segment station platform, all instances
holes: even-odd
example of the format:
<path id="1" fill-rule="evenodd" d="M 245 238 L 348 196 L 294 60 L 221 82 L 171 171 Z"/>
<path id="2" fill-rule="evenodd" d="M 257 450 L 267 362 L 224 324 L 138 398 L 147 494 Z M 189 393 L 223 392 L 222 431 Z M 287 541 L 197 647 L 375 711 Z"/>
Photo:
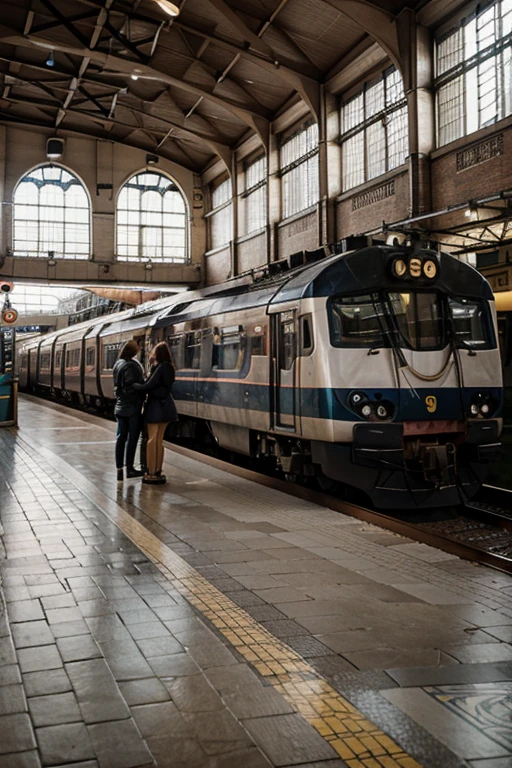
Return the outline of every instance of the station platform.
<path id="1" fill-rule="evenodd" d="M 0 430 L 0 516 L 5 550 L 0 558 L 5 606 L 0 616 L 0 768 L 150 768 L 260 768 L 298 766 L 313 768 L 512 768 L 512 578 L 214 467 L 175 450 L 166 450 L 167 486 L 143 486 L 138 478 L 116 484 L 113 422 L 23 396 L 20 403 L 20 428 Z"/>

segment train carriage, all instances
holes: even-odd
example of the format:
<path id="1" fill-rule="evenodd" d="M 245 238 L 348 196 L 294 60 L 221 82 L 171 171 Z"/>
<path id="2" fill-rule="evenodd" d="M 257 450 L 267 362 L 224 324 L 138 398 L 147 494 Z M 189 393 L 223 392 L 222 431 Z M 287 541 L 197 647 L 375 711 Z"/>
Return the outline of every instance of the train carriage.
<path id="1" fill-rule="evenodd" d="M 83 375 L 73 380 L 75 391 L 107 406 L 113 401 L 112 368 L 123 341 L 135 337 L 146 351 L 156 341 L 167 339 L 177 368 L 174 392 L 183 431 L 206 426 L 220 446 L 260 459 L 273 459 L 289 477 L 316 476 L 323 485 L 332 480 L 362 489 L 381 508 L 431 507 L 456 504 L 475 495 L 500 448 L 502 385 L 493 297 L 488 284 L 477 271 L 452 257 L 416 245 L 408 247 L 376 245 L 348 252 L 320 250 L 291 257 L 297 267 L 257 280 L 246 278 L 206 290 L 177 295 L 106 320 L 101 318 L 58 335 L 66 352 L 79 348 Z M 39 372 L 31 363 L 28 381 L 44 388 Z M 51 337 L 26 344 L 32 351 L 54 343 Z M 88 357 L 89 340 L 96 340 L 95 354 Z M 65 389 L 70 386 L 66 368 Z"/>

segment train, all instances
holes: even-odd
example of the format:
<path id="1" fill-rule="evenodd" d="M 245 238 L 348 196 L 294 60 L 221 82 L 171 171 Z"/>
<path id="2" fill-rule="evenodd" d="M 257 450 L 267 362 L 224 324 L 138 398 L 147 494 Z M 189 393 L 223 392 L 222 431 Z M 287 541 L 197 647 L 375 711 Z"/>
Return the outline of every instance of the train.
<path id="1" fill-rule="evenodd" d="M 105 316 L 27 341 L 17 349 L 20 389 L 69 402 L 80 407 L 112 412 L 114 400 L 112 370 L 122 345 L 132 337 L 139 342 L 143 366 L 154 343 L 167 340 L 177 372 L 173 393 L 180 417 L 174 434 L 200 442 L 208 437 L 223 449 L 250 457 L 251 466 L 270 463 L 292 481 L 315 480 L 324 489 L 333 484 L 363 492 L 379 510 L 423 509 L 457 506 L 472 498 L 479 490 L 501 446 L 503 392 L 496 315 L 491 287 L 478 271 L 444 252 L 415 241 L 403 245 L 371 243 L 357 247 L 344 243 L 303 252 L 245 276 L 208 288 L 175 294 L 111 316 Z"/>

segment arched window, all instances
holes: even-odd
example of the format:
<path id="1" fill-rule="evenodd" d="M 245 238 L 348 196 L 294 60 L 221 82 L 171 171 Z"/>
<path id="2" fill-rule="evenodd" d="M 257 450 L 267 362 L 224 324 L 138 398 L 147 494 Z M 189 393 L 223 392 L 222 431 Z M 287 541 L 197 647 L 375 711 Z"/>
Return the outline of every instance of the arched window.
<path id="1" fill-rule="evenodd" d="M 162 174 L 151 172 L 140 172 L 125 183 L 119 194 L 117 206 L 117 259 L 124 261 L 138 261 L 142 259 L 150 259 L 155 262 L 186 262 L 188 257 L 187 250 L 186 210 L 184 198 L 174 182 Z"/>
<path id="2" fill-rule="evenodd" d="M 82 182 L 73 174 L 61 167 L 53 165 L 46 165 L 36 168 L 25 175 L 17 185 L 14 195 L 14 227 L 13 250 L 15 256 L 21 256 L 51 258 L 87 259 L 90 254 L 90 205 L 88 196 Z"/>

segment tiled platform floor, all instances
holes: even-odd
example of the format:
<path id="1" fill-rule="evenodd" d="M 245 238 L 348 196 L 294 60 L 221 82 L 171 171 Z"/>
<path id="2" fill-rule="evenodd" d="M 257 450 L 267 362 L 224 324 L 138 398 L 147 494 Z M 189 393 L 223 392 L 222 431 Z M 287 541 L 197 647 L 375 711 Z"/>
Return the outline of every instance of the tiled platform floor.
<path id="1" fill-rule="evenodd" d="M 80 768 L 253 768 L 298 765 L 320 768 L 457 768 L 512 768 L 512 579 L 219 470 L 173 452 L 167 452 L 168 487 L 147 489 L 134 479 L 117 488 L 113 463 L 114 424 L 24 398 L 21 405 L 20 431 L 0 430 L 0 515 L 7 558 L 0 563 L 7 609 L 0 618 L 0 768 L 72 766 Z"/>

